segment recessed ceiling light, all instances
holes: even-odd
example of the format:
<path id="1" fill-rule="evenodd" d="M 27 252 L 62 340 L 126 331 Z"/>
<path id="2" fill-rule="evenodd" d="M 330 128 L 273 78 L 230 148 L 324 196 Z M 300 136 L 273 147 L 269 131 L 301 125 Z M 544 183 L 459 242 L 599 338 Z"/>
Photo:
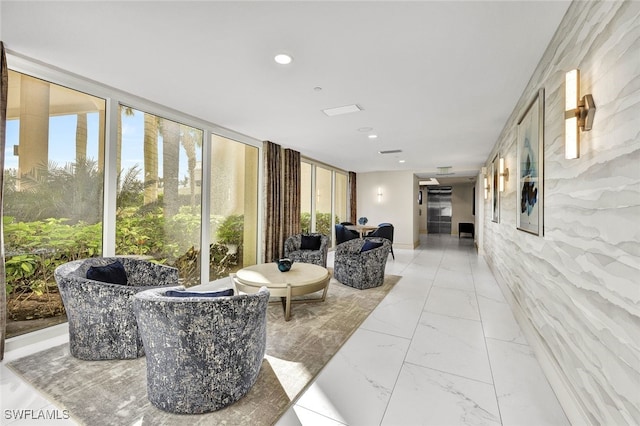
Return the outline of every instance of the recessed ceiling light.
<path id="1" fill-rule="evenodd" d="M 330 108 L 322 110 L 327 116 L 332 116 L 350 113 L 354 112 L 358 112 L 362 110 L 362 108 L 357 105 L 353 104 L 354 105 L 348 105 L 334 108 Z"/>
<path id="2" fill-rule="evenodd" d="M 399 160 L 399 163 L 405 163 L 405 160 Z"/>
<path id="3" fill-rule="evenodd" d="M 274 58 L 275 62 L 282 65 L 287 65 L 291 63 L 293 59 L 290 55 L 283 53 L 279 53 L 281 54 L 277 54 Z"/>
<path id="4" fill-rule="evenodd" d="M 375 134 L 371 134 L 367 136 L 369 137 L 367 138 L 372 139 L 376 139 L 378 136 Z"/>

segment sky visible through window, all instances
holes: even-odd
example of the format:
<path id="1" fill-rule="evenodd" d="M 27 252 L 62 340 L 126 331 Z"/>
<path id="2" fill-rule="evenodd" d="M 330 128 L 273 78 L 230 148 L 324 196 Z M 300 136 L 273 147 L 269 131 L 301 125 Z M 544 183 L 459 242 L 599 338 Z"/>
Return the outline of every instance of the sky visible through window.
<path id="1" fill-rule="evenodd" d="M 49 161 L 55 163 L 59 168 L 70 162 L 75 162 L 75 148 L 77 115 L 64 115 L 62 116 L 51 116 L 49 122 Z M 132 116 L 122 115 L 122 147 L 121 166 L 125 171 L 136 165 L 140 168 L 138 178 L 142 179 L 142 167 L 144 163 L 144 113 L 136 110 Z M 19 120 L 8 120 L 6 124 L 6 144 L 5 169 L 18 169 L 18 156 L 13 155 L 13 146 L 19 144 Z M 87 113 L 87 158 L 97 160 L 98 152 L 99 113 Z M 188 160 L 185 150 L 181 147 L 179 162 L 179 174 L 181 182 L 188 177 Z M 158 171 L 162 178 L 162 136 L 158 136 Z M 199 149 L 198 154 L 197 162 L 201 160 Z"/>

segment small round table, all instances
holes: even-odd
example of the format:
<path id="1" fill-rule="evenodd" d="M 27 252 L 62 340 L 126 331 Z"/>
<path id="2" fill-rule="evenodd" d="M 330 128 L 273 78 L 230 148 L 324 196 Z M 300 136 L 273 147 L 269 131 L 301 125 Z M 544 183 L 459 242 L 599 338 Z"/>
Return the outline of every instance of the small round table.
<path id="1" fill-rule="evenodd" d="M 285 320 L 289 322 L 291 311 L 291 303 L 310 302 L 324 302 L 328 291 L 328 286 L 330 279 L 330 273 L 326 268 L 312 264 L 298 262 L 293 264 L 289 272 L 280 272 L 276 263 L 268 263 L 249 266 L 241 269 L 231 276 L 237 290 L 246 293 L 254 293 L 264 286 L 270 290 L 271 296 L 281 298 L 284 309 Z M 313 299 L 292 300 L 292 297 L 313 293 L 324 289 L 322 297 Z"/>
<path id="2" fill-rule="evenodd" d="M 359 233 L 360 237 L 361 238 L 362 238 L 368 233 L 376 230 L 380 227 L 377 226 L 369 225 L 346 225 L 345 228 Z"/>

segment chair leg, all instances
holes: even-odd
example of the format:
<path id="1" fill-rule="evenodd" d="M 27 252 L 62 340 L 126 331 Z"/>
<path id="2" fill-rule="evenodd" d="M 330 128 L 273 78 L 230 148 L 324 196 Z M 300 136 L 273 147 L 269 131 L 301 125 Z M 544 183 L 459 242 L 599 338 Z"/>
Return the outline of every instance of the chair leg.
<path id="1" fill-rule="evenodd" d="M 395 260 L 395 256 L 393 251 L 393 247 L 391 245 L 391 252 L 393 260 Z"/>

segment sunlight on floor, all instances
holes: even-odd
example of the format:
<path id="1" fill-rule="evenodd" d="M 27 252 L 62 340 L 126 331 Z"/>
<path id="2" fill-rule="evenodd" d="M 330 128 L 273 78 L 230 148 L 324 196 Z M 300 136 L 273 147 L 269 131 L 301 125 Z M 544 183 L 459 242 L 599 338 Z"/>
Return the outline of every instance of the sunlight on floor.
<path id="1" fill-rule="evenodd" d="M 267 354 L 265 358 L 269 363 L 275 374 L 278 378 L 282 387 L 285 391 L 289 399 L 293 399 L 301 392 L 300 384 L 304 382 L 305 386 L 313 377 L 311 373 L 306 368 L 302 363 L 294 362 L 276 358 Z"/>

